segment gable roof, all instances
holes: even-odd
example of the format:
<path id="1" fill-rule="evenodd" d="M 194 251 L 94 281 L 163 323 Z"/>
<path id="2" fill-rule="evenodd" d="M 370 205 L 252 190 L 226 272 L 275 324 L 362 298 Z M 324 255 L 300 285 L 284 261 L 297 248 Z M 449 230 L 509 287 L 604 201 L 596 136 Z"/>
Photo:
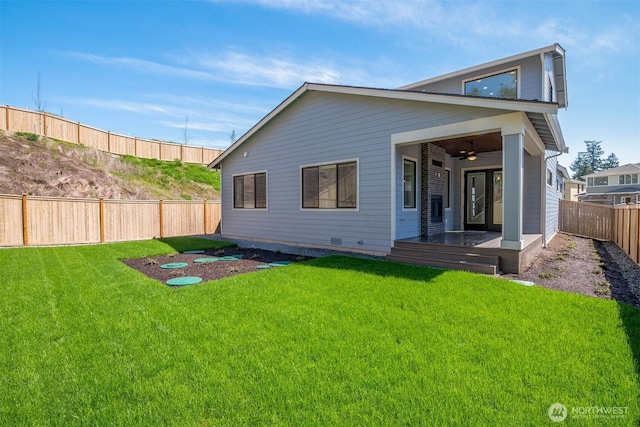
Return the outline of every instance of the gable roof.
<path id="1" fill-rule="evenodd" d="M 384 89 L 312 83 L 305 83 L 230 146 L 224 153 L 209 164 L 208 168 L 216 167 L 231 153 L 285 109 L 307 92 L 321 92 L 354 95 L 442 104 L 499 109 L 526 113 L 529 119 L 540 136 L 548 150 L 562 151 L 566 148 L 557 117 L 558 103 L 524 100 L 435 93 L 396 89 Z"/>
<path id="2" fill-rule="evenodd" d="M 636 163 L 634 164 L 628 164 L 621 166 L 613 168 L 608 169 L 583 176 L 583 178 L 589 178 L 605 176 L 614 175 L 625 174 L 640 173 L 640 163 Z"/>
<path id="3" fill-rule="evenodd" d="M 550 52 L 554 61 L 560 61 L 560 66 L 554 66 L 556 91 L 559 106 L 565 109 L 568 105 L 566 86 L 566 74 L 565 51 L 557 42 L 555 44 L 504 58 L 477 65 L 435 77 L 402 86 L 398 89 L 405 90 L 412 90 L 425 85 L 435 83 L 444 80 L 463 76 L 467 74 L 472 74 L 484 71 L 489 68 L 496 67 L 518 61 L 535 56 L 540 56 Z"/>

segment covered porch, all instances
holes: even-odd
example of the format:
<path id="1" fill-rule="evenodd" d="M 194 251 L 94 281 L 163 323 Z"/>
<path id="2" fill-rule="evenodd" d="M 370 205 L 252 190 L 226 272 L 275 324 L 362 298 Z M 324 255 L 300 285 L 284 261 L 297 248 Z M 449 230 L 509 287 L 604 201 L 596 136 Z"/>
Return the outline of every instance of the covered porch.
<path id="1" fill-rule="evenodd" d="M 475 271 L 489 274 L 521 272 L 530 263 L 552 234 L 547 228 L 546 151 L 554 149 L 552 131 L 548 131 L 548 139 L 540 135 L 551 125 L 538 114 L 511 113 L 502 115 L 392 135 L 392 142 L 398 165 L 403 171 L 395 177 L 402 182 L 396 188 L 392 247 L 388 260 Z M 412 178 L 403 169 L 410 156 L 417 158 L 418 168 L 415 188 L 416 210 L 407 209 L 407 180 Z"/>
<path id="2" fill-rule="evenodd" d="M 501 233 L 489 231 L 451 231 L 429 236 L 421 236 L 396 240 L 387 259 L 391 261 L 425 265 L 442 268 L 464 270 L 487 274 L 496 275 L 501 271 L 505 272 L 520 271 L 522 267 L 531 264 L 543 242 L 543 234 L 523 234 L 524 248 L 520 250 L 503 249 L 500 244 L 502 237 Z"/>

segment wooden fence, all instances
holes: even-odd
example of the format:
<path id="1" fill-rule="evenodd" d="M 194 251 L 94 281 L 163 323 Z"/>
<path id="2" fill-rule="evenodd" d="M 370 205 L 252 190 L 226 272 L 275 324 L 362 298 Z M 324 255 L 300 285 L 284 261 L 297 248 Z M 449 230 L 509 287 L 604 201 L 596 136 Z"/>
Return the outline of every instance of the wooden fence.
<path id="1" fill-rule="evenodd" d="M 9 195 L 0 195 L 0 246 L 25 246 L 114 242 L 199 234 L 209 234 L 218 232 L 220 223 L 220 201 L 187 201 L 76 199 Z"/>
<path id="2" fill-rule="evenodd" d="M 187 163 L 209 164 L 221 154 L 223 150 L 184 145 L 121 135 L 101 130 L 46 113 L 15 108 L 8 106 L 0 106 L 0 129 L 15 132 L 28 132 L 69 142 L 81 144 L 103 151 L 121 155 L 131 155 L 137 157 L 171 161 L 177 159 Z"/>
<path id="3" fill-rule="evenodd" d="M 561 231 L 573 234 L 597 239 L 614 241 L 631 259 L 640 264 L 640 205 L 620 205 L 612 206 L 560 200 L 560 210 L 559 227 Z"/>

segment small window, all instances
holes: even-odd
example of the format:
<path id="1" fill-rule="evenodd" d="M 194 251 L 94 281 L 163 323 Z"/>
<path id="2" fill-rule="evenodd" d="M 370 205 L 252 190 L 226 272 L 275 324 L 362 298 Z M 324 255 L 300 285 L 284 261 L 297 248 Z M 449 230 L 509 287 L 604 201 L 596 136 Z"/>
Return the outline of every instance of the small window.
<path id="1" fill-rule="evenodd" d="M 513 69 L 500 73 L 476 78 L 464 82 L 464 94 L 467 95 L 489 97 L 499 98 L 516 99 L 517 95 L 518 69 Z"/>
<path id="2" fill-rule="evenodd" d="M 588 181 L 587 186 L 592 187 L 594 184 L 593 178 L 588 178 Z"/>
<path id="3" fill-rule="evenodd" d="M 638 174 L 632 174 L 631 179 L 631 183 L 634 184 L 638 184 Z"/>
<path id="4" fill-rule="evenodd" d="M 552 171 L 548 169 L 547 172 L 547 177 L 546 182 L 548 186 L 552 186 L 553 184 L 553 176 Z"/>
<path id="5" fill-rule="evenodd" d="M 265 209 L 267 206 L 267 200 L 266 195 L 267 189 L 266 172 L 241 175 L 237 175 L 233 177 L 233 197 L 234 203 L 233 207 L 236 209 Z"/>
<path id="6" fill-rule="evenodd" d="M 403 162 L 403 207 L 408 209 L 412 208 L 416 208 L 416 162 L 405 158 Z"/>
<path id="7" fill-rule="evenodd" d="M 302 167 L 302 207 L 306 208 L 330 209 L 357 208 L 357 162 L 348 162 L 306 167 Z"/>

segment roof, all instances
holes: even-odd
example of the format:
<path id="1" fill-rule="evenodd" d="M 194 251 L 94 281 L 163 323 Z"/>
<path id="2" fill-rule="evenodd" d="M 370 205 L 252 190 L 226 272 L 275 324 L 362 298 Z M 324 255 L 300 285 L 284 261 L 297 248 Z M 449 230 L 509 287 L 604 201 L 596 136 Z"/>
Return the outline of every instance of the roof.
<path id="1" fill-rule="evenodd" d="M 235 142 L 220 156 L 207 167 L 212 168 L 216 167 L 230 154 L 291 104 L 308 92 L 315 92 L 334 93 L 423 102 L 474 107 L 480 107 L 522 112 L 526 114 L 543 141 L 548 150 L 563 151 L 566 147 L 557 117 L 558 104 L 539 101 L 458 95 L 396 89 L 385 89 L 312 83 L 305 83 Z"/>
<path id="2" fill-rule="evenodd" d="M 496 67 L 518 61 L 535 56 L 543 55 L 547 53 L 551 53 L 554 60 L 561 61 L 561 66 L 555 67 L 555 81 L 558 103 L 561 108 L 566 108 L 568 105 L 566 86 L 566 73 L 565 50 L 557 43 L 552 45 L 500 59 L 466 68 L 442 75 L 406 85 L 398 88 L 404 90 L 412 90 L 425 85 L 435 83 L 440 81 L 475 73 L 483 71 L 489 68 Z"/>
<path id="3" fill-rule="evenodd" d="M 636 173 L 640 173 L 640 163 L 633 164 L 628 164 L 621 166 L 613 168 L 608 169 L 583 176 L 583 178 L 589 178 L 605 176 L 614 175 L 627 174 Z"/>
<path id="4" fill-rule="evenodd" d="M 570 176 L 567 169 L 563 166 L 559 164 L 557 164 L 556 167 L 557 171 L 563 176 L 563 178 L 565 181 L 569 179 L 570 177 Z"/>

